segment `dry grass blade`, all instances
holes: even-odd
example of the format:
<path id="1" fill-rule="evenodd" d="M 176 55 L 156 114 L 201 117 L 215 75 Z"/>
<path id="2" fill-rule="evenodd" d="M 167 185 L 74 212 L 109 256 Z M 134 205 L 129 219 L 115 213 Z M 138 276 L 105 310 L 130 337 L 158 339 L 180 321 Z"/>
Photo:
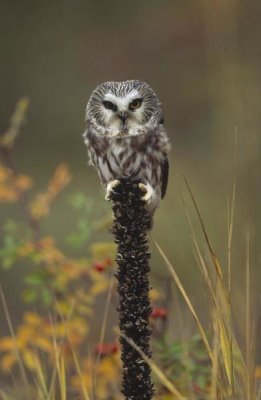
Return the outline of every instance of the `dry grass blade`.
<path id="1" fill-rule="evenodd" d="M 28 392 L 30 391 L 30 386 L 27 377 L 25 369 L 19 351 L 15 334 L 10 315 L 8 309 L 4 293 L 2 288 L 0 284 L 0 292 L 1 302 L 2 302 L 5 315 L 10 333 L 15 345 L 14 349 L 22 378 L 26 388 L 27 388 Z"/>
<path id="2" fill-rule="evenodd" d="M 215 319 L 213 321 L 213 329 L 214 333 L 213 338 L 213 362 L 211 372 L 211 380 L 210 399 L 216 399 L 216 398 L 218 391 L 218 384 L 219 364 L 219 358 L 218 360 L 219 354 L 219 345 L 218 328 Z"/>
<path id="3" fill-rule="evenodd" d="M 252 383 L 251 364 L 251 351 L 250 328 L 250 235 L 248 231 L 246 241 L 246 297 L 245 318 L 245 322 L 246 350 L 246 365 L 247 369 L 246 390 L 246 400 L 252 400 L 252 387 L 253 381 Z"/>
<path id="4" fill-rule="evenodd" d="M 12 400 L 12 398 L 1 389 L 0 390 L 0 399 L 3 400 Z"/>
<path id="5" fill-rule="evenodd" d="M 48 399 L 48 390 L 47 386 L 44 372 L 42 367 L 37 356 L 35 355 L 34 359 L 34 363 L 36 376 L 36 383 L 37 393 L 41 393 L 41 398 L 46 399 Z"/>
<path id="6" fill-rule="evenodd" d="M 99 339 L 99 343 L 103 343 L 104 341 L 105 334 L 108 317 L 109 306 L 111 302 L 113 285 L 114 281 L 114 276 L 112 276 L 110 282 L 109 288 L 106 300 L 105 308 L 104 313 L 102 324 L 100 337 Z M 99 352 L 98 353 L 95 362 L 94 376 L 93 380 L 93 384 L 94 390 L 95 390 L 97 375 L 98 368 L 99 366 L 101 356 Z"/>
<path id="7" fill-rule="evenodd" d="M 207 284 L 209 290 L 212 307 L 212 323 L 214 330 L 214 334 L 218 335 L 226 371 L 231 388 L 233 393 L 234 382 L 233 361 L 233 340 L 230 322 L 225 323 L 224 317 L 220 303 L 225 303 L 226 299 L 221 299 L 223 292 L 220 286 L 220 280 L 217 283 L 216 293 L 214 292 L 210 278 L 203 258 L 199 248 L 195 236 L 193 239 L 197 255 L 199 260 L 199 264 L 202 270 L 203 276 Z M 216 363 L 214 355 L 214 364 Z M 227 310 L 225 313 L 227 314 Z M 216 329 L 214 328 L 216 325 Z M 225 317 L 226 320 L 226 314 Z M 214 350 L 215 353 L 215 347 Z"/>
<path id="8" fill-rule="evenodd" d="M 57 371 L 55 367 L 51 376 L 49 388 L 48 394 L 46 398 L 46 400 L 55 400 L 55 387 L 57 375 Z"/>
<path id="9" fill-rule="evenodd" d="M 211 244 L 208 236 L 206 230 L 203 220 L 198 207 L 195 199 L 191 189 L 186 178 L 184 176 L 184 180 L 188 190 L 193 203 L 200 222 L 207 245 L 211 255 L 216 271 L 221 280 L 223 276 L 222 270 L 216 255 Z"/>
<path id="10" fill-rule="evenodd" d="M 187 206 L 183 195 L 181 191 L 180 190 L 180 195 L 183 203 L 187 219 L 189 223 L 192 237 L 192 239 L 197 258 L 198 258 L 198 262 L 201 272 L 206 283 L 210 294 L 210 298 L 211 300 L 215 299 L 215 295 L 213 287 L 206 264 L 200 250 L 193 226 Z"/>
<path id="11" fill-rule="evenodd" d="M 218 329 L 220 342 L 223 358 L 225 368 L 227 376 L 229 381 L 230 388 L 232 391 L 232 380 L 233 372 L 232 355 L 230 349 L 230 344 L 228 331 L 223 321 L 223 319 L 218 316 L 217 317 Z"/>
<path id="12" fill-rule="evenodd" d="M 237 128 L 235 131 L 235 140 L 234 161 L 234 172 L 233 185 L 232 192 L 231 207 L 228 200 L 228 254 L 228 292 L 230 297 L 231 287 L 231 249 L 233 233 L 234 222 L 235 206 L 236 193 L 237 173 Z"/>
<path id="13" fill-rule="evenodd" d="M 61 353 L 61 349 L 58 346 L 55 334 L 53 331 L 54 356 L 55 358 L 55 363 L 58 376 L 60 391 L 61 400 L 66 400 L 66 379 L 65 372 L 64 359 Z"/>
<path id="14" fill-rule="evenodd" d="M 222 270 L 209 239 L 202 217 L 193 194 L 185 177 L 184 178 L 185 182 L 194 206 L 199 219 L 208 248 L 217 274 L 216 291 L 214 292 L 208 272 L 204 265 L 203 258 L 200 253 L 190 218 L 189 221 L 192 228 L 192 232 L 194 243 L 200 262 L 205 280 L 210 291 L 213 302 L 214 310 L 213 316 L 215 315 L 217 319 L 220 343 L 223 356 L 224 364 L 230 386 L 230 391 L 234 393 L 234 382 L 233 351 L 231 319 L 231 314 L 230 297 L 224 285 Z M 234 177 L 232 212 L 229 222 L 229 243 L 228 247 L 230 250 L 231 246 L 233 228 L 234 206 L 235 199 L 236 181 Z M 229 255 L 229 264 L 230 262 L 230 253 Z"/>
<path id="15" fill-rule="evenodd" d="M 158 378 L 163 386 L 167 388 L 174 397 L 173 400 L 177 399 L 178 400 L 187 400 L 187 398 L 183 396 L 173 384 L 165 375 L 162 371 L 150 358 L 145 355 L 143 351 L 139 348 L 133 340 L 122 333 L 121 334 L 121 335 L 140 355 L 147 363 L 150 367 L 151 369 Z"/>
<path id="16" fill-rule="evenodd" d="M 55 363 L 58 376 L 60 390 L 61 400 L 66 400 L 66 379 L 65 374 L 64 359 L 61 353 L 61 351 L 58 347 L 56 340 L 55 338 L 54 341 L 54 349 Z"/>
<path id="17" fill-rule="evenodd" d="M 85 400 L 90 400 L 90 398 L 86 385 L 84 381 L 83 374 L 80 365 L 79 360 L 73 347 L 73 345 L 70 336 L 66 330 L 66 337 L 68 341 L 70 344 L 72 354 L 74 363 L 75 365 L 76 371 L 80 380 L 80 382 L 83 398 Z M 69 321 L 72 314 L 75 306 L 75 302 L 72 302 L 71 307 L 66 320 L 64 318 L 61 312 L 59 312 L 59 315 L 61 319 L 64 323 Z M 57 343 L 54 337 L 55 343 L 56 348 L 57 347 Z M 59 377 L 59 371 L 57 368 L 58 375 Z M 66 387 L 65 385 L 64 388 Z"/>
<path id="18" fill-rule="evenodd" d="M 235 204 L 236 195 L 237 171 L 237 127 L 235 130 L 235 135 L 234 158 L 234 173 L 231 204 L 230 206 L 228 198 L 228 234 L 227 253 L 228 261 L 227 259 L 228 277 L 228 300 L 229 304 L 228 313 L 229 332 L 228 333 L 229 337 L 228 337 L 230 349 L 231 359 L 231 373 L 230 378 L 232 389 L 233 394 L 234 392 L 234 374 L 233 372 L 234 368 L 233 351 L 232 328 L 232 323 L 231 300 L 231 252 L 233 233 L 234 224 Z"/>
<path id="19" fill-rule="evenodd" d="M 178 276 L 177 275 L 173 266 L 170 262 L 161 248 L 155 240 L 154 242 L 166 265 L 167 266 L 170 273 L 178 287 L 193 316 L 196 322 L 201 336 L 209 355 L 212 363 L 213 361 L 213 356 L 207 337 L 198 317 L 196 312 L 184 288 Z"/>
<path id="20" fill-rule="evenodd" d="M 209 273 L 199 247 L 190 216 L 183 196 L 181 192 L 181 196 L 192 234 L 192 238 L 198 261 L 202 274 L 209 291 L 212 308 L 212 322 L 214 333 L 217 337 L 220 343 L 225 368 L 232 392 L 233 392 L 234 383 L 232 342 L 231 325 L 230 317 L 231 317 L 230 303 L 226 294 L 223 290 L 222 283 L 220 276 L 218 274 L 218 279 L 216 283 L 216 289 L 214 290 Z M 216 366 L 218 369 L 218 364 Z"/>
<path id="21" fill-rule="evenodd" d="M 255 400 L 261 400 L 261 383 L 260 383 L 258 388 L 257 395 L 257 399 Z"/>
<path id="22" fill-rule="evenodd" d="M 85 384 L 82 372 L 79 361 L 74 349 L 73 348 L 71 343 L 70 342 L 71 348 L 71 349 L 75 366 L 78 376 L 80 380 L 81 388 L 84 400 L 90 400 L 90 398 Z"/>

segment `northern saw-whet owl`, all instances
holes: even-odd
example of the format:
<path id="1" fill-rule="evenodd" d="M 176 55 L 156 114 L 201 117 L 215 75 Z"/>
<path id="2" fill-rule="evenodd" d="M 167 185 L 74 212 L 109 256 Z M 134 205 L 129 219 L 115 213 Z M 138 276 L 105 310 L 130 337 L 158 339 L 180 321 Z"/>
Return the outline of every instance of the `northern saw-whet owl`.
<path id="1" fill-rule="evenodd" d="M 152 89 L 148 84 L 137 80 L 129 80 L 121 82 L 105 82 L 96 87 L 87 103 L 86 112 L 87 129 L 84 133 L 84 139 L 87 146 L 90 164 L 96 167 L 102 183 L 106 189 L 106 199 L 110 198 L 111 191 L 120 183 L 120 179 L 128 179 L 139 183 L 139 187 L 142 192 L 142 198 L 145 202 L 148 212 L 152 216 L 160 201 L 165 196 L 168 179 L 168 160 L 167 156 L 170 149 L 170 142 L 164 126 L 164 117 L 161 103 Z"/>

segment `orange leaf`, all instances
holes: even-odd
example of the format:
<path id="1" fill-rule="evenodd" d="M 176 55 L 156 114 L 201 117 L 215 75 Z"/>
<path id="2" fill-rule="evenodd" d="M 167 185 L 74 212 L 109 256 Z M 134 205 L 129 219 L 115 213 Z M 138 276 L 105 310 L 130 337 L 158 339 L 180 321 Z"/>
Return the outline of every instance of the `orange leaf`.
<path id="1" fill-rule="evenodd" d="M 4 356 L 1 360 L 1 369 L 5 372 L 9 372 L 17 361 L 16 355 L 12 353 Z"/>
<path id="2" fill-rule="evenodd" d="M 12 350 L 16 348 L 16 344 L 13 338 L 11 337 L 2 337 L 4 338 L 0 339 L 0 351 L 8 351 Z"/>
<path id="3" fill-rule="evenodd" d="M 21 257 L 25 257 L 29 255 L 34 251 L 35 247 L 34 243 L 30 242 L 28 242 L 24 244 L 18 251 L 18 255 Z"/>
<path id="4" fill-rule="evenodd" d="M 37 195 L 36 195 L 35 199 L 31 202 L 30 209 L 31 214 L 33 218 L 37 220 L 41 218 L 49 213 L 49 205 L 51 200 L 49 194 L 50 193 L 41 193 Z"/>
<path id="5" fill-rule="evenodd" d="M 8 179 L 10 172 L 5 166 L 1 165 L 0 166 L 0 183 L 2 183 L 6 181 Z"/>
<path id="6" fill-rule="evenodd" d="M 48 187 L 48 191 L 52 198 L 56 196 L 65 186 L 67 186 L 71 179 L 71 174 L 68 167 L 64 162 L 57 167 L 51 180 L 49 183 Z"/>
<path id="7" fill-rule="evenodd" d="M 14 184 L 16 188 L 22 191 L 26 191 L 27 190 L 32 186 L 33 182 L 30 176 L 19 174 L 15 179 Z"/>
<path id="8" fill-rule="evenodd" d="M 255 379 L 257 380 L 261 380 L 261 365 L 257 365 L 255 369 Z"/>
<path id="9" fill-rule="evenodd" d="M 2 185 L 1 187 L 0 185 L 0 201 L 13 202 L 17 201 L 18 197 L 18 195 L 17 191 L 13 188 L 6 185 Z"/>
<path id="10" fill-rule="evenodd" d="M 60 164 L 56 169 L 53 176 L 48 185 L 47 191 L 42 193 L 37 194 L 35 198 L 31 203 L 30 207 L 30 211 L 33 218 L 38 220 L 49 213 L 49 208 L 51 203 L 56 197 L 63 188 L 69 183 L 71 179 L 71 175 L 68 168 L 66 164 Z"/>

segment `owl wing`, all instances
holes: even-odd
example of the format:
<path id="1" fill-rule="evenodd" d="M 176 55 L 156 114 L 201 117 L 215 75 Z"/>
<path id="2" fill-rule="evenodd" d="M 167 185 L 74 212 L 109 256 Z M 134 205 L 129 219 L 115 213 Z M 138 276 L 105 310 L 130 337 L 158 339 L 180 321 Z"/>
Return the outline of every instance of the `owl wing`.
<path id="1" fill-rule="evenodd" d="M 169 164 L 168 159 L 166 154 L 161 164 L 161 177 L 162 181 L 161 190 L 161 198 L 163 199 L 165 196 L 167 188 L 168 183 L 169 169 Z"/>

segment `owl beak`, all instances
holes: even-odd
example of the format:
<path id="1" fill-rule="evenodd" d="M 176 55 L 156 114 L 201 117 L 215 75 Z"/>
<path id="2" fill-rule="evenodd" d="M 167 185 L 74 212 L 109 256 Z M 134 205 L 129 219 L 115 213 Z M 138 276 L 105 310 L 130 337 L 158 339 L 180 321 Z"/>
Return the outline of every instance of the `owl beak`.
<path id="1" fill-rule="evenodd" d="M 126 112 L 119 112 L 118 114 L 119 120 L 120 118 L 123 124 L 124 126 L 126 121 L 126 120 L 128 116 L 128 113 Z"/>

